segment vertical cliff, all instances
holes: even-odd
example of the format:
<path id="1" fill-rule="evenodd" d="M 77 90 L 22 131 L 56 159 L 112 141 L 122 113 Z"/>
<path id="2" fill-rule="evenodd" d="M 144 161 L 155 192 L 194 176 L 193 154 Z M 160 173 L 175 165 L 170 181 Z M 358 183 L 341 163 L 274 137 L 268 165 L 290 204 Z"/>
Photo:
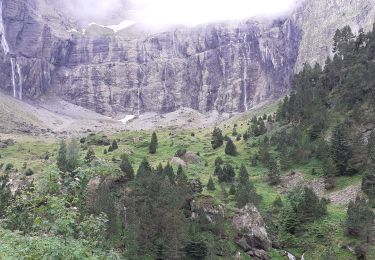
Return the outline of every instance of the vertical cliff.
<path id="1" fill-rule="evenodd" d="M 122 36 L 116 35 L 85 35 L 77 34 L 71 39 L 66 63 L 60 65 L 53 83 L 58 87 L 60 93 L 68 100 L 100 112 L 111 111 L 120 111 L 137 112 L 152 111 L 169 112 L 183 106 L 205 111 L 217 110 L 223 112 L 243 111 L 260 102 L 287 93 L 289 78 L 296 62 L 299 37 L 299 31 L 289 19 L 265 23 L 252 21 L 238 24 L 217 24 L 188 29 L 179 29 L 146 37 L 127 38 L 126 33 Z"/>
<path id="2" fill-rule="evenodd" d="M 1 0 L 0 30 L 2 45 L 0 52 L 0 77 L 3 83 L 0 87 L 3 91 L 20 99 L 24 97 L 35 99 L 46 93 L 53 93 L 71 102 L 101 113 L 112 113 L 125 112 L 134 114 L 149 111 L 167 112 L 175 110 L 182 106 L 193 108 L 203 112 L 214 110 L 222 112 L 234 112 L 245 111 L 260 102 L 278 97 L 288 93 L 289 81 L 292 74 L 306 62 L 322 62 L 330 52 L 331 40 L 335 30 L 347 24 L 368 29 L 373 21 L 375 0 L 307 0 L 300 4 L 292 14 L 282 19 L 252 19 L 247 21 L 232 23 L 219 23 L 189 28 L 177 28 L 161 33 L 144 33 L 136 28 L 129 28 L 117 33 L 109 29 L 94 25 L 83 31 L 43 0 Z"/>

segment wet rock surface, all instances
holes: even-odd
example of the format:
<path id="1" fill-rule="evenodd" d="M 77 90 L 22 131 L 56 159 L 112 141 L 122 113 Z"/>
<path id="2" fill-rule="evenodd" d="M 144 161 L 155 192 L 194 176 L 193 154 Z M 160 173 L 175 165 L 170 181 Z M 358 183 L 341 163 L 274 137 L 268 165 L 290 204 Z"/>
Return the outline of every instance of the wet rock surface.
<path id="1" fill-rule="evenodd" d="M 287 16 L 272 21 L 261 18 L 233 23 L 219 23 L 189 28 L 176 28 L 157 33 L 144 32 L 138 28 L 128 28 L 118 33 L 98 26 L 90 26 L 84 33 L 75 29 L 77 25 L 61 14 L 44 0 L 1 0 L 1 29 L 2 47 L 0 51 L 0 78 L 4 84 L 0 85 L 3 91 L 19 99 L 24 98 L 38 99 L 48 93 L 54 93 L 65 100 L 97 112 L 106 114 L 123 113 L 137 114 L 151 111 L 163 113 L 174 111 L 181 107 L 186 107 L 201 111 L 238 112 L 244 111 L 263 101 L 279 97 L 288 93 L 290 76 L 306 62 L 323 62 L 326 55 L 330 53 L 331 39 L 336 29 L 349 23 L 355 30 L 360 27 L 371 28 L 375 11 L 375 0 L 348 0 L 334 1 L 322 0 L 306 1 Z"/>

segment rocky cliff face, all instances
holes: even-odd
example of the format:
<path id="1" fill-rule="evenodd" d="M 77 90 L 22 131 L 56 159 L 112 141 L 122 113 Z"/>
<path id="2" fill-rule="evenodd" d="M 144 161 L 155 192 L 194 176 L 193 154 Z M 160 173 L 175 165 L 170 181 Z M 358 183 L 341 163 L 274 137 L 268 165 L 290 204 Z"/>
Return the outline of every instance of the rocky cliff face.
<path id="1" fill-rule="evenodd" d="M 48 6 L 44 0 L 0 0 L 1 4 L 0 30 L 2 45 L 0 52 L 0 77 L 3 83 L 0 88 L 18 98 L 37 98 L 46 93 L 54 93 L 73 103 L 106 114 L 121 112 L 136 114 L 148 111 L 169 112 L 183 106 L 193 108 L 203 112 L 214 110 L 222 112 L 233 112 L 244 111 L 264 100 L 275 98 L 287 93 L 290 77 L 295 69 L 299 69 L 304 62 L 322 61 L 330 50 L 331 40 L 335 30 L 347 24 L 368 28 L 373 23 L 375 0 L 356 0 L 353 8 L 353 0 L 316 0 L 306 1 L 295 10 L 289 17 L 272 21 L 256 19 L 238 23 L 220 23 L 191 28 L 177 28 L 164 33 L 150 34 L 133 31 L 137 29 L 127 29 L 119 33 L 97 26 L 91 26 L 85 33 L 74 30 L 75 25 Z"/>

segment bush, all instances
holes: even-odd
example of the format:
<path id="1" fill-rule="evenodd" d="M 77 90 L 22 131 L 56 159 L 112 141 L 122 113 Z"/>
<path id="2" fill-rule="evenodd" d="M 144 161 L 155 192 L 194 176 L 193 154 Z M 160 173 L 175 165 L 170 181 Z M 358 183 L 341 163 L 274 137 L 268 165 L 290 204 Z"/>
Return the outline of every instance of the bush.
<path id="1" fill-rule="evenodd" d="M 185 155 L 187 151 L 187 150 L 182 148 L 178 150 L 177 150 L 175 154 L 175 157 L 181 157 Z"/>
<path id="2" fill-rule="evenodd" d="M 106 146 L 112 145 L 111 144 L 111 140 L 106 135 L 102 135 L 90 134 L 85 140 L 88 145 Z"/>
<path id="3" fill-rule="evenodd" d="M 25 172 L 26 177 L 27 176 L 31 176 L 34 175 L 33 169 L 32 171 L 29 167 Z"/>
<path id="4" fill-rule="evenodd" d="M 4 170 L 6 171 L 4 172 L 8 172 L 11 171 L 14 167 L 15 166 L 11 163 L 7 163 Z"/>

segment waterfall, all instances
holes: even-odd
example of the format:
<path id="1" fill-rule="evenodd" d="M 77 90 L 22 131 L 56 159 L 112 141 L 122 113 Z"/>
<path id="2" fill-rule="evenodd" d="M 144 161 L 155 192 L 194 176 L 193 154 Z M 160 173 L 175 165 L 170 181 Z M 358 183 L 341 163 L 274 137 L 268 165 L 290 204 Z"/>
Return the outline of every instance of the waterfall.
<path id="1" fill-rule="evenodd" d="M 288 259 L 291 260 L 296 260 L 296 257 L 290 253 L 288 251 L 287 253 Z"/>
<path id="2" fill-rule="evenodd" d="M 21 101 L 22 99 L 23 83 L 22 73 L 21 72 L 21 68 L 18 62 L 16 62 L 18 76 L 19 78 L 19 82 L 18 80 L 19 88 L 18 97 Z"/>
<path id="3" fill-rule="evenodd" d="M 3 50 L 6 55 L 9 54 L 10 50 L 8 43 L 6 39 L 4 23 L 3 24 L 2 7 L 2 1 L 0 1 L 0 26 L 1 42 Z"/>
<path id="4" fill-rule="evenodd" d="M 142 80 L 140 84 L 138 85 L 137 92 L 137 115 L 140 116 L 140 108 L 141 104 L 140 99 L 141 91 L 141 87 L 145 86 L 144 85 L 144 83 L 146 75 L 142 67 L 142 65 L 139 66 L 141 67 L 139 67 L 142 73 Z"/>
<path id="5" fill-rule="evenodd" d="M 146 48 L 144 43 L 142 46 L 143 61 L 145 64 L 147 61 L 147 53 Z"/>
<path id="6" fill-rule="evenodd" d="M 244 45 L 243 54 L 243 64 L 244 68 L 243 69 L 243 77 L 244 95 L 244 107 L 245 111 L 248 111 L 247 96 L 247 73 L 248 67 L 246 54 L 245 50 L 245 46 Z M 246 34 L 245 33 L 244 39 L 246 38 Z"/>
<path id="7" fill-rule="evenodd" d="M 19 81 L 18 82 L 19 87 L 18 96 L 19 99 L 22 100 L 22 83 L 23 79 L 22 78 L 21 69 L 18 63 L 17 62 L 16 58 L 11 56 L 10 58 L 11 68 L 11 76 L 13 91 L 13 97 L 17 98 L 16 79 L 16 70 L 17 68 L 18 77 Z M 2 1 L 0 1 L 0 27 L 1 41 L 1 45 L 5 55 L 8 56 L 10 53 L 10 48 L 6 38 L 6 34 L 5 29 L 2 12 Z"/>
<path id="8" fill-rule="evenodd" d="M 15 97 L 17 97 L 16 93 L 16 89 L 15 74 L 15 68 L 14 59 L 16 59 L 12 57 L 10 58 L 11 64 L 12 79 L 13 93 L 13 97 L 17 98 Z"/>
<path id="9" fill-rule="evenodd" d="M 167 81 L 167 68 L 168 64 L 166 62 L 164 72 L 164 87 L 166 93 L 167 91 L 166 83 Z"/>

